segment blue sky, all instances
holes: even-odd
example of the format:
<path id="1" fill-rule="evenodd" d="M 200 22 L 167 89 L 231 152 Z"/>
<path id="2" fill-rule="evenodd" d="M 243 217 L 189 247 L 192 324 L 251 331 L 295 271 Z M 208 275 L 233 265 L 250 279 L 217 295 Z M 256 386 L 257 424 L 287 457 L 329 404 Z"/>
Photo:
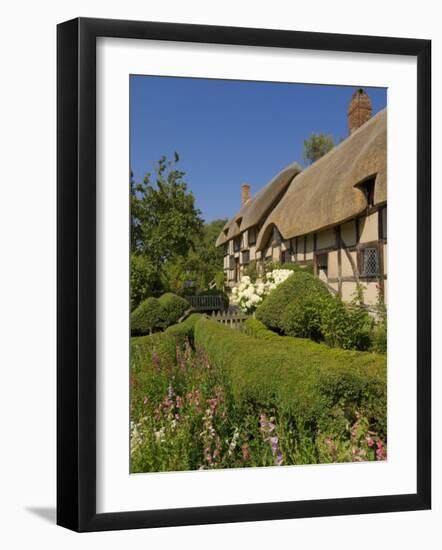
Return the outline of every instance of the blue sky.
<path id="1" fill-rule="evenodd" d="M 162 154 L 172 158 L 175 150 L 180 154 L 179 168 L 187 173 L 185 178 L 205 221 L 232 216 L 240 207 L 242 182 L 251 184 L 251 194 L 255 193 L 286 165 L 296 160 L 302 164 L 303 142 L 311 133 L 325 132 L 337 139 L 347 136 L 347 109 L 355 87 L 200 79 L 167 77 L 131 76 L 131 166 L 136 181 L 141 181 L 146 171 L 151 171 Z M 386 106 L 387 90 L 383 88 L 364 88 L 372 99 L 373 115 Z"/>

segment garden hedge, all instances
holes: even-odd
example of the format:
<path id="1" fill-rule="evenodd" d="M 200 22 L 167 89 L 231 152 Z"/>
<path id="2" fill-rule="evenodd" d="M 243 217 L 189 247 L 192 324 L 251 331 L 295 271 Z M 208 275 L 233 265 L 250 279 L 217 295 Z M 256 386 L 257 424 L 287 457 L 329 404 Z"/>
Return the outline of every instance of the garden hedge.
<path id="1" fill-rule="evenodd" d="M 162 319 L 164 327 L 168 327 L 178 322 L 178 321 L 190 307 L 188 301 L 183 298 L 172 293 L 165 293 L 159 298 L 159 302 L 162 308 Z"/>
<path id="2" fill-rule="evenodd" d="M 132 312 L 130 322 L 131 320 L 131 334 L 136 336 L 149 334 L 156 329 L 162 326 L 163 322 L 162 317 L 162 307 L 158 299 L 151 297 L 144 301 Z"/>
<path id="3" fill-rule="evenodd" d="M 227 375 L 234 399 L 239 408 L 251 403 L 255 406 L 274 406 L 289 413 L 295 420 L 298 426 L 309 426 L 315 430 L 327 429 L 336 411 L 345 411 L 349 416 L 357 411 L 367 416 L 372 427 L 385 437 L 386 431 L 386 357 L 380 354 L 328 348 L 325 344 L 318 344 L 308 340 L 270 334 L 259 321 L 246 321 L 246 329 L 255 336 L 231 329 L 206 318 L 201 318 L 195 323 L 195 348 L 204 350 L 209 360 L 219 366 Z"/>
<path id="4" fill-rule="evenodd" d="M 178 324 L 173 325 L 169 327 L 164 331 L 149 335 L 134 337 L 131 339 L 132 353 L 134 359 L 143 363 L 150 355 L 154 350 L 160 358 L 167 361 L 175 359 L 176 351 L 176 346 L 182 346 L 186 340 L 193 345 L 194 329 L 196 323 L 203 315 L 195 313 L 189 316 L 186 320 Z"/>
<path id="5" fill-rule="evenodd" d="M 330 294 L 326 286 L 318 279 L 306 271 L 296 271 L 268 295 L 256 311 L 256 318 L 264 323 L 268 328 L 282 332 L 289 324 L 289 320 L 283 316 L 287 307 L 292 304 L 290 320 L 295 320 L 290 326 L 293 335 L 306 337 L 317 336 L 317 324 L 319 298 L 328 299 Z"/>

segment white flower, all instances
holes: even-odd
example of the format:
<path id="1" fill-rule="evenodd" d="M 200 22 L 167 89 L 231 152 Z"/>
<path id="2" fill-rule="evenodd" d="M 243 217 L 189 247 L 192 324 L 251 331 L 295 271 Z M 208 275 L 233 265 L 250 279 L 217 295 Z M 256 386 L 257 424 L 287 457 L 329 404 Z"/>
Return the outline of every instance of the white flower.
<path id="1" fill-rule="evenodd" d="M 165 441 L 165 428 L 163 427 L 159 430 L 154 432 L 155 437 L 157 442 L 161 443 Z"/>

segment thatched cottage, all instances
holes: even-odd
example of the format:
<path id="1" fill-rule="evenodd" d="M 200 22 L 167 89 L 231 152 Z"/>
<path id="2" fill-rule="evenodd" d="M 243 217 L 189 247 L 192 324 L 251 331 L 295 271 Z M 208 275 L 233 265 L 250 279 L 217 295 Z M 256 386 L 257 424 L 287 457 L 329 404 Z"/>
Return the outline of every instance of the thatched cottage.
<path id="1" fill-rule="evenodd" d="M 387 145 L 386 108 L 371 118 L 371 101 L 361 88 L 353 94 L 348 113 L 349 136 L 324 156 L 304 170 L 295 162 L 279 173 L 252 198 L 247 184 L 242 187 L 242 205 L 240 211 L 225 225 L 215 244 L 225 248 L 224 269 L 227 283 L 232 286 L 238 282 L 245 267 L 254 259 L 260 264 L 266 261 L 293 262 L 303 265 L 312 264 L 314 273 L 345 300 L 351 300 L 358 282 L 363 283 L 365 303 L 376 304 L 379 287 L 386 294 L 385 282 L 387 277 Z"/>

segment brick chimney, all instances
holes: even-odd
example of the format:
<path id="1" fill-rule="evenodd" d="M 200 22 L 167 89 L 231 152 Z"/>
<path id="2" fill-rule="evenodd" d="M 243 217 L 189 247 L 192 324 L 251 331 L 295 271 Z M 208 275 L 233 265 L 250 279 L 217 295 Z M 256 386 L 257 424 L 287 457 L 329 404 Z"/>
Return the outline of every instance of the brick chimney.
<path id="1" fill-rule="evenodd" d="M 372 106 L 370 98 L 362 88 L 358 88 L 353 94 L 348 111 L 348 120 L 349 136 L 371 118 L 372 114 Z"/>
<path id="2" fill-rule="evenodd" d="M 241 205 L 243 205 L 250 200 L 250 185 L 246 183 L 244 183 L 241 187 Z"/>

